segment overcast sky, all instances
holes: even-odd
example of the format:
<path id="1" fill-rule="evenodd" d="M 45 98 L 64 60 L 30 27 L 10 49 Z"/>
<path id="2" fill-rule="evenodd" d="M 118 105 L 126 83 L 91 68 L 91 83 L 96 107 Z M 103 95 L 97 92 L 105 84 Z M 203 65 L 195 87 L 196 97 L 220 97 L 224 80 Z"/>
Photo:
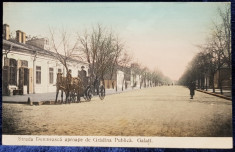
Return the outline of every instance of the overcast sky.
<path id="1" fill-rule="evenodd" d="M 48 37 L 49 33 L 49 27 L 54 27 L 58 28 L 65 27 L 70 31 L 78 32 L 80 33 L 87 28 L 89 28 L 98 23 L 104 26 L 112 28 L 113 31 L 118 34 L 125 43 L 127 50 L 133 54 L 134 58 L 151 69 L 158 68 L 167 76 L 176 81 L 183 73 L 188 63 L 199 50 L 195 45 L 202 44 L 210 32 L 212 25 L 212 20 L 218 18 L 217 8 L 219 7 L 223 8 L 225 3 L 178 3 L 160 3 L 158 2 L 154 3 L 150 2 L 146 3 L 130 3 L 124 2 L 126 3 L 4 3 L 3 8 L 3 22 L 9 25 L 11 31 L 21 30 L 25 32 L 27 35 Z"/>

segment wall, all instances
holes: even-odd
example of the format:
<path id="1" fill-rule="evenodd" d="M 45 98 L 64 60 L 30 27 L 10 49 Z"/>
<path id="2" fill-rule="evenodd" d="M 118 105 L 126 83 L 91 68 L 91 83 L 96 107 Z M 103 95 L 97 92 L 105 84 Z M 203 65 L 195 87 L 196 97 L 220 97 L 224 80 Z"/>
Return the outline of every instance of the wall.
<path id="1" fill-rule="evenodd" d="M 117 88 L 118 90 L 122 89 L 122 85 L 126 84 L 124 82 L 123 84 L 124 76 L 124 72 L 119 70 L 118 72 L 117 70 Z M 124 87 L 124 86 L 123 85 L 123 87 Z"/>
<path id="2" fill-rule="evenodd" d="M 29 85 L 29 93 L 33 93 L 33 91 L 32 87 L 36 87 L 35 88 L 35 93 L 40 93 L 55 92 L 56 90 L 56 79 L 57 73 L 59 68 L 61 68 L 64 73 L 64 75 L 66 74 L 65 69 L 58 61 L 53 59 L 49 57 L 40 56 L 38 55 L 35 61 L 35 65 L 34 62 L 34 56 L 30 54 L 24 53 L 18 52 L 20 51 L 14 51 L 14 50 L 9 53 L 8 54 L 8 58 L 12 58 L 18 60 L 24 60 L 28 61 L 29 75 Z M 70 66 L 69 67 L 72 71 L 72 75 L 73 77 L 77 77 L 78 74 L 78 70 L 82 70 L 81 69 L 82 64 L 75 63 L 71 63 L 69 64 Z M 41 66 L 41 84 L 36 84 L 36 66 Z M 53 68 L 53 82 L 51 85 L 49 82 L 49 68 Z M 19 80 L 19 70 L 17 70 L 17 85 L 20 85 L 18 84 Z M 87 65 L 83 65 L 85 66 L 85 67 L 86 72 L 88 68 Z M 4 67 L 4 60 L 2 60 L 2 64 Z"/>
<path id="3" fill-rule="evenodd" d="M 116 80 L 104 80 L 105 83 L 105 89 L 115 89 L 116 88 Z M 112 83 L 114 83 L 112 84 Z M 113 86 L 112 85 L 113 85 Z"/>
<path id="4" fill-rule="evenodd" d="M 131 84 L 131 87 L 133 87 L 135 85 L 135 87 L 139 88 L 140 87 L 141 75 L 137 75 L 137 74 L 135 74 L 131 71 L 131 83 L 130 84 Z M 136 84 L 136 85 L 135 84 Z"/>

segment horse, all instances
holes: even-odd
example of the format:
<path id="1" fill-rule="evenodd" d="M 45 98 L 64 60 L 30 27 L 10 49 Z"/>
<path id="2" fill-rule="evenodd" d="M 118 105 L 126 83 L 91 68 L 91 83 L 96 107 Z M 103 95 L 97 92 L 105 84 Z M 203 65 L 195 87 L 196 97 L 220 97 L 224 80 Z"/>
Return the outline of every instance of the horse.
<path id="1" fill-rule="evenodd" d="M 58 94 L 61 89 L 61 103 L 63 103 L 63 92 L 65 92 L 66 97 L 66 101 L 65 101 L 67 104 L 69 93 L 69 86 L 67 77 L 63 77 L 62 74 L 63 73 L 57 73 L 56 88 L 56 96 L 55 103 L 57 103 Z"/>
<path id="2" fill-rule="evenodd" d="M 79 77 L 75 77 L 71 79 L 70 94 L 70 99 L 72 99 L 75 103 L 75 97 L 77 98 L 77 102 L 80 102 L 80 94 L 82 91 L 83 90 L 82 81 Z"/>

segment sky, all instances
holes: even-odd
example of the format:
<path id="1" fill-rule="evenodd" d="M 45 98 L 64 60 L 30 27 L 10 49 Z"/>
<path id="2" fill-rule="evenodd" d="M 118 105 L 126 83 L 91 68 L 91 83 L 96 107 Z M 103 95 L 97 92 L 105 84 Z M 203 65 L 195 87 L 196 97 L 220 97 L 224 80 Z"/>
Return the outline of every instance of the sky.
<path id="1" fill-rule="evenodd" d="M 174 80 L 178 80 L 183 73 L 187 65 L 196 53 L 200 51 L 196 46 L 204 43 L 209 34 L 212 27 L 212 21 L 218 19 L 218 7 L 223 8 L 226 3 L 198 2 L 174 2 L 169 3 L 163 2 L 149 2 L 133 3 L 129 2 L 117 3 L 62 3 L 12 3 L 3 3 L 3 23 L 10 25 L 10 31 L 13 32 L 20 30 L 24 32 L 28 35 L 34 36 L 49 37 L 49 27 L 57 29 L 58 28 L 66 28 L 69 32 L 76 33 L 83 33 L 85 29 L 88 29 L 97 24 L 110 28 L 116 33 L 125 44 L 126 50 L 130 52 L 135 60 L 146 66 L 152 70 L 157 69 L 161 70 L 163 74 Z"/>

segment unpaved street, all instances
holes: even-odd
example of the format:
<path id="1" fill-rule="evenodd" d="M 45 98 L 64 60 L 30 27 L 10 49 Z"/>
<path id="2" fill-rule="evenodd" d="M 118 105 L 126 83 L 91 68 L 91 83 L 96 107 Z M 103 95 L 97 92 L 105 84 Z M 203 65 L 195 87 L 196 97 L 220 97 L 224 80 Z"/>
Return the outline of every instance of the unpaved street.
<path id="1" fill-rule="evenodd" d="M 58 105 L 49 105 L 33 106 L 18 104 L 10 104 L 4 103 L 2 104 L 3 110 L 3 134 L 52 135 L 64 135 L 95 136 L 176 136 L 210 137 L 227 136 L 232 136 L 232 102 L 227 100 L 206 94 L 197 91 L 195 97 L 192 101 L 189 96 L 189 89 L 179 86 L 163 86 L 161 87 L 149 88 L 122 93 L 108 96 L 102 101 L 97 98 L 93 98 L 91 102 L 87 102 Z"/>

